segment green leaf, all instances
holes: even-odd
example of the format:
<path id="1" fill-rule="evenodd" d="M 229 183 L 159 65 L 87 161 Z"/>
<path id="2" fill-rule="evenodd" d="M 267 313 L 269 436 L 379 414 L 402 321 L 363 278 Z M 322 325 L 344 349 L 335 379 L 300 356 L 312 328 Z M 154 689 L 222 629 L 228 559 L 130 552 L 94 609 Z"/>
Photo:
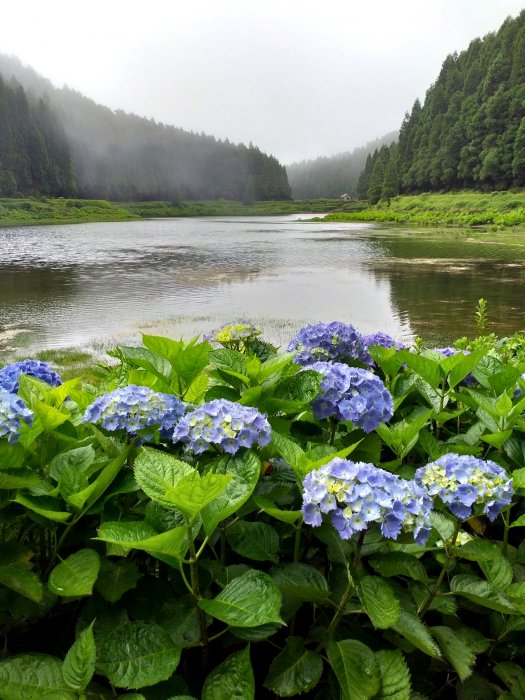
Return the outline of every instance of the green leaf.
<path id="1" fill-rule="evenodd" d="M 356 640 L 351 639 L 338 642 L 330 642 L 327 647 L 328 659 L 331 666 L 334 671 L 340 686 L 342 700 L 367 700 L 377 694 L 380 689 L 380 679 L 378 662 L 373 652 L 364 644 Z"/>
<path id="2" fill-rule="evenodd" d="M 503 556 L 501 552 L 497 552 L 492 559 L 480 561 L 479 565 L 487 579 L 496 593 L 503 591 L 512 583 L 513 577 L 513 572 L 510 562 Z"/>
<path id="3" fill-rule="evenodd" d="M 28 496 L 18 493 L 13 500 L 17 503 L 49 520 L 57 522 L 64 522 L 70 518 L 71 513 L 59 510 L 60 506 L 60 501 L 47 497 L 36 497 Z"/>
<path id="4" fill-rule="evenodd" d="M 0 565 L 0 584 L 37 603 L 41 601 L 43 596 L 43 586 L 39 578 L 35 573 L 14 564 Z"/>
<path id="5" fill-rule="evenodd" d="M 31 409 L 34 411 L 35 417 L 38 417 L 45 432 L 51 432 L 64 423 L 70 418 L 70 414 L 66 412 L 63 412 L 53 407 L 41 402 L 34 402 Z"/>
<path id="6" fill-rule="evenodd" d="M 41 654 L 24 654 L 0 661 L 0 691 L 2 700 L 42 700 L 46 696 L 60 697 L 60 700 L 77 700 L 78 694 L 69 690 L 62 676 L 62 662 L 54 657 Z"/>
<path id="7" fill-rule="evenodd" d="M 457 636 L 451 628 L 443 626 L 434 626 L 431 629 L 441 648 L 444 658 L 447 659 L 458 674 L 459 678 L 463 681 L 471 675 L 473 666 L 475 662 L 475 655 L 464 641 Z"/>
<path id="8" fill-rule="evenodd" d="M 451 584 L 451 592 L 466 598 L 472 602 L 484 607 L 504 613 L 509 614 L 518 614 L 518 612 L 510 602 L 500 593 L 495 592 L 489 583 L 475 576 L 464 574 L 459 574 L 452 579 Z"/>
<path id="9" fill-rule="evenodd" d="M 489 561 L 495 557 L 501 557 L 501 549 L 496 543 L 488 540 L 484 540 L 477 538 L 469 541 L 457 549 L 457 555 L 468 560 L 478 562 L 485 561 Z"/>
<path id="10" fill-rule="evenodd" d="M 91 595 L 93 587 L 98 575 L 100 567 L 100 556 L 95 550 L 89 549 L 82 549 L 69 556 L 51 571 L 48 582 L 48 587 L 51 592 L 62 597 L 73 597 L 87 595 Z"/>
<path id="11" fill-rule="evenodd" d="M 512 478 L 513 488 L 516 490 L 520 488 L 525 488 L 525 467 L 516 470 L 512 472 Z"/>
<path id="12" fill-rule="evenodd" d="M 172 501 L 166 498 L 166 494 L 174 488 L 184 478 L 192 474 L 198 476 L 197 471 L 189 465 L 164 452 L 151 448 L 141 447 L 134 464 L 135 479 L 144 492 L 153 500 L 168 508 L 173 507 Z"/>
<path id="13" fill-rule="evenodd" d="M 210 535 L 220 522 L 236 512 L 248 499 L 252 493 L 258 481 L 260 470 L 260 462 L 257 456 L 251 452 L 245 454 L 221 459 L 215 468 L 214 473 L 230 475 L 231 479 L 223 493 L 205 507 L 201 513 L 204 528 L 206 535 Z"/>
<path id="14" fill-rule="evenodd" d="M 278 563 L 279 537 L 277 532 L 272 526 L 262 522 L 238 521 L 227 528 L 226 533 L 226 537 L 229 545 L 234 551 L 244 557 L 258 561 L 270 561 L 274 563 Z"/>
<path id="15" fill-rule="evenodd" d="M 99 528 L 97 539 L 124 547 L 138 549 L 145 551 L 153 556 L 165 561 L 170 565 L 183 559 L 187 551 L 188 546 L 187 539 L 187 529 L 184 525 L 159 534 L 145 522 L 106 522 Z"/>
<path id="16" fill-rule="evenodd" d="M 326 599 L 330 593 L 328 584 L 323 574 L 312 566 L 296 562 L 277 567 L 273 567 L 270 572 L 277 584 L 283 596 L 297 600 L 312 602 L 320 602 Z"/>
<path id="17" fill-rule="evenodd" d="M 199 606 L 208 614 L 230 625 L 238 627 L 252 627 L 274 622 L 281 624 L 282 620 L 279 614 L 281 603 L 281 596 L 278 586 L 270 576 L 260 571 L 252 570 L 232 580 L 214 600 L 204 599 L 199 601 Z"/>
<path id="18" fill-rule="evenodd" d="M 143 334 L 142 341 L 145 347 L 152 352 L 165 358 L 172 364 L 180 353 L 184 346 L 184 341 L 176 341 L 170 338 L 159 336 L 155 336 Z"/>
<path id="19" fill-rule="evenodd" d="M 288 352 L 272 357 L 261 364 L 259 371 L 256 378 L 258 383 L 261 384 L 267 381 L 271 376 L 272 379 L 277 378 L 281 375 L 284 369 L 292 364 L 294 353 L 292 352 Z"/>
<path id="20" fill-rule="evenodd" d="M 81 631 L 77 639 L 69 650 L 65 658 L 62 671 L 64 679 L 67 685 L 74 690 L 81 691 L 85 689 L 89 683 L 95 671 L 96 649 L 93 631 L 94 621 L 88 627 Z"/>
<path id="21" fill-rule="evenodd" d="M 439 649 L 433 639 L 429 629 L 420 619 L 416 614 L 401 609 L 399 618 L 397 622 L 393 627 L 395 631 L 409 641 L 414 646 L 430 656 L 436 658 L 440 658 L 441 654 Z"/>
<path id="22" fill-rule="evenodd" d="M 510 387 L 514 390 L 517 381 L 522 372 L 516 367 L 504 363 L 497 358 L 491 355 L 485 355 L 473 371 L 473 374 L 477 381 L 484 387 L 494 391 L 499 395 Z"/>
<path id="23" fill-rule="evenodd" d="M 320 373 L 310 370 L 305 370 L 283 380 L 276 385 L 273 396 L 277 399 L 282 399 L 288 401 L 299 401 L 305 403 L 309 403 L 315 399 L 319 394 L 322 377 Z"/>
<path id="24" fill-rule="evenodd" d="M 510 662 L 503 662 L 498 664 L 494 668 L 494 672 L 496 676 L 502 680 L 512 693 L 512 697 L 518 700 L 523 700 L 525 697 L 525 670 L 520 666 Z"/>
<path id="25" fill-rule="evenodd" d="M 268 674 L 264 682 L 264 686 L 280 697 L 291 697 L 309 691 L 317 685 L 321 677 L 323 670 L 322 659 L 312 651 L 305 649 L 303 638 L 295 637 L 289 637 L 283 650 L 275 657 L 270 666 Z"/>
<path id="26" fill-rule="evenodd" d="M 379 666 L 381 686 L 379 692 L 376 696 L 377 700 L 411 700 L 411 690 L 410 673 L 402 653 L 398 650 L 381 650 L 376 653 L 376 658 Z"/>
<path id="27" fill-rule="evenodd" d="M 513 431 L 511 430 L 507 430 L 505 431 L 499 431 L 495 433 L 491 433 L 487 434 L 481 436 L 481 440 L 489 444 L 499 450 L 503 445 L 511 436 Z"/>
<path id="28" fill-rule="evenodd" d="M 375 555 L 368 560 L 369 563 L 375 571 L 384 577 L 406 576 L 412 579 L 423 583 L 427 583 L 429 579 L 424 566 L 417 557 L 406 553 L 398 552 L 390 552 L 388 553 Z"/>
<path id="29" fill-rule="evenodd" d="M 428 357 L 421 355 L 417 355 L 407 350 L 398 353 L 402 358 L 408 367 L 412 369 L 434 389 L 438 387 L 442 378 L 442 372 L 440 368 L 440 363 Z"/>
<path id="30" fill-rule="evenodd" d="M 232 474 L 218 474 L 210 472 L 201 477 L 197 473 L 186 476 L 179 481 L 176 487 L 169 490 L 166 494 L 166 500 L 171 504 L 192 518 L 199 514 L 206 506 L 217 499 L 226 489 L 232 478 Z"/>
<path id="31" fill-rule="evenodd" d="M 447 358 L 440 364 L 445 371 L 449 370 L 448 383 L 452 389 L 467 376 L 479 363 L 486 353 L 485 349 L 482 349 L 465 356 L 459 353 L 449 358 Z M 450 365 L 445 364 L 447 360 L 455 360 L 453 366 L 449 369 Z"/>
<path id="32" fill-rule="evenodd" d="M 395 348 L 386 348 L 376 345 L 368 346 L 368 350 L 374 360 L 384 373 L 391 376 L 396 374 L 405 361 L 404 357 L 399 355 L 399 351 Z"/>
<path id="33" fill-rule="evenodd" d="M 202 373 L 195 378 L 184 392 L 183 397 L 185 402 L 192 403 L 199 403 L 206 392 L 209 382 L 208 376 L 204 373 Z"/>
<path id="34" fill-rule="evenodd" d="M 40 483 L 40 478 L 38 474 L 29 469 L 15 469 L 11 470 L 4 470 L 0 471 L 0 490 L 13 490 L 21 488 L 25 488 L 35 486 Z"/>
<path id="35" fill-rule="evenodd" d="M 365 612 L 370 618 L 374 626 L 378 629 L 386 629 L 395 625 L 399 618 L 401 609 L 399 602 L 395 596 L 392 589 L 388 583 L 378 576 L 365 576 L 359 582 L 357 586 L 357 591 Z"/>
<path id="36" fill-rule="evenodd" d="M 161 606 L 158 613 L 155 617 L 154 621 L 161 625 L 168 633 L 174 644 L 182 648 L 194 645 L 200 640 L 200 627 L 199 610 L 193 597 L 189 595 L 185 595 L 180 597 L 173 601 L 168 601 Z"/>
<path id="37" fill-rule="evenodd" d="M 202 693 L 202 700 L 255 700 L 255 682 L 249 654 L 249 645 L 243 650 L 230 655 L 227 659 L 213 670 L 206 679 Z"/>
<path id="38" fill-rule="evenodd" d="M 78 471 L 83 472 L 89 468 L 95 460 L 96 453 L 92 445 L 87 445 L 62 452 L 56 455 L 49 464 L 49 473 L 51 477 L 57 481 L 60 477 L 62 470 L 67 467 L 71 467 Z"/>
<path id="39" fill-rule="evenodd" d="M 289 463 L 294 472 L 299 483 L 301 484 L 309 469 L 303 465 L 310 463 L 301 447 L 297 443 L 273 429 L 272 432 L 272 444 L 280 455 Z"/>
<path id="40" fill-rule="evenodd" d="M 246 376 L 247 366 L 246 356 L 239 352 L 229 349 L 219 349 L 209 352 L 209 363 L 217 367 L 226 370 L 230 370 L 237 374 Z"/>
<path id="41" fill-rule="evenodd" d="M 133 562 L 120 559 L 114 562 L 110 559 L 103 557 L 101 564 L 100 572 L 96 581 L 95 587 L 105 600 L 111 603 L 117 602 L 125 592 L 135 587 L 141 575 L 136 564 Z"/>
<path id="42" fill-rule="evenodd" d="M 167 632 L 157 624 L 140 621 L 131 621 L 106 635 L 97 635 L 97 659 L 96 666 L 97 672 L 107 677 L 113 685 L 118 687 L 136 689 L 153 685 L 169 678 L 174 672 L 179 662 L 181 649 L 173 644 Z"/>
<path id="43" fill-rule="evenodd" d="M 254 497 L 254 501 L 258 508 L 277 520 L 290 524 L 292 524 L 302 517 L 302 514 L 300 510 L 286 511 L 279 508 L 276 505 L 269 497 L 259 496 Z"/>
<path id="44" fill-rule="evenodd" d="M 134 367 L 138 367 L 146 370 L 160 379 L 162 383 L 169 385 L 171 379 L 172 369 L 170 362 L 165 358 L 158 354 L 141 347 L 120 347 L 119 349 L 126 361 Z"/>

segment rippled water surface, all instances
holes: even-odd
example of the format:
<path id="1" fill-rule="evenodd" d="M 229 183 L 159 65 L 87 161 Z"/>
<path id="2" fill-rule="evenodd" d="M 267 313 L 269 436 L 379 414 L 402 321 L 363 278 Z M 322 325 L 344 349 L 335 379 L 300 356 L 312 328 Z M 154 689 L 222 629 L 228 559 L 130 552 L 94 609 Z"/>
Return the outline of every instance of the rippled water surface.
<path id="1" fill-rule="evenodd" d="M 56 347 L 125 341 L 143 331 L 185 338 L 240 317 L 260 322 L 274 341 L 282 344 L 306 321 L 348 320 L 365 333 L 380 329 L 405 340 L 417 334 L 441 344 L 474 330 L 472 319 L 477 298 L 487 297 L 494 330 L 501 333 L 525 329 L 524 283 L 525 279 L 525 247 L 469 239 L 465 234 L 419 236 L 412 230 L 392 229 L 366 224 L 300 223 L 296 217 L 250 218 L 196 218 L 0 229 L 0 343 L 4 350 L 19 346 Z"/>

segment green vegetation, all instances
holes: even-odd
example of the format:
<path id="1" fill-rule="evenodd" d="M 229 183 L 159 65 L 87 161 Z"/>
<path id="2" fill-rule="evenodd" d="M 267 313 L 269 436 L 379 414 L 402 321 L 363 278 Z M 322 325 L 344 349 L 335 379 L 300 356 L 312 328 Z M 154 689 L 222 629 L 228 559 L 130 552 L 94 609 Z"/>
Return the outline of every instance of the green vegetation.
<path id="1" fill-rule="evenodd" d="M 340 200 L 271 201 L 246 204 L 239 202 L 223 200 L 209 201 L 191 201 L 174 204 L 167 201 L 139 202 L 124 202 L 112 203 L 102 200 L 34 198 L 24 199 L 0 199 L 0 226 L 37 225 L 41 224 L 136 220 L 144 218 L 168 217 L 215 216 L 264 216 L 314 212 L 323 213 L 341 206 Z"/>
<path id="2" fill-rule="evenodd" d="M 420 700 L 521 699 L 525 685 L 523 630 L 525 626 L 525 422 L 525 337 L 520 334 L 501 340 L 489 335 L 456 343 L 465 351 L 427 349 L 419 338 L 412 350 L 369 344 L 371 376 L 346 342 L 311 347 L 315 357 L 337 357 L 346 364 L 321 363 L 336 376 L 367 378 L 350 393 L 337 383 L 319 404 L 326 375 L 295 363 L 291 353 L 277 354 L 256 329 L 234 325 L 215 334 L 215 344 L 144 335 L 142 347 L 120 347 L 111 353 L 117 364 L 100 370 L 96 387 L 84 372 L 64 383 L 43 366 L 13 379 L 13 366 L 0 369 L 5 388 L 0 395 L 0 627 L 3 643 L 0 664 L 1 700 L 166 700 L 271 699 L 283 697 Z M 355 418 L 324 413 L 327 405 L 350 406 L 355 400 Z M 388 412 L 377 419 L 377 396 L 370 402 L 372 385 L 379 387 Z M 62 360 L 62 351 L 52 351 L 41 358 Z"/>
<path id="3" fill-rule="evenodd" d="M 380 201 L 375 206 L 367 207 L 360 211 L 344 211 L 330 214 L 325 217 L 324 221 L 377 221 L 421 224 L 425 225 L 488 226 L 496 228 L 519 227 L 525 226 L 525 191 L 483 193 L 466 191 L 457 193 L 439 194 L 428 193 L 410 196 L 396 196 L 388 202 Z"/>
<path id="4" fill-rule="evenodd" d="M 477 188 L 485 190 L 500 190 L 525 186 L 525 10 L 515 19 L 508 18 L 498 32 L 472 42 L 466 51 L 447 56 L 436 82 L 428 89 L 423 106 L 418 99 L 400 126 L 398 144 L 384 145 L 369 156 L 358 183 L 358 195 L 375 204 L 380 200 L 388 201 L 397 194 L 465 188 Z"/>

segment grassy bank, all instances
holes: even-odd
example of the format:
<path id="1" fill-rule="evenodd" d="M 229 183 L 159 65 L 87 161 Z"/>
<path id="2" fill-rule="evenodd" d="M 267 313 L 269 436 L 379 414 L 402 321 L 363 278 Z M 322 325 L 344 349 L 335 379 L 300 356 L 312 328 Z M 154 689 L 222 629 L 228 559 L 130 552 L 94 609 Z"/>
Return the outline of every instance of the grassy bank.
<path id="1" fill-rule="evenodd" d="M 92 200 L 57 198 L 53 199 L 48 198 L 7 199 L 0 198 L 0 226 L 36 225 L 41 224 L 66 223 L 78 223 L 94 221 L 119 221 L 136 219 L 141 217 L 117 204 L 110 203 L 104 200 Z"/>
<path id="2" fill-rule="evenodd" d="M 305 212 L 323 213 L 332 211 L 341 205 L 339 200 L 281 201 L 255 202 L 251 204 L 224 200 L 210 201 L 192 201 L 175 204 L 167 201 L 114 203 L 103 200 L 91 200 L 56 198 L 28 198 L 24 199 L 0 199 L 0 226 L 10 226 L 107 221 L 139 220 L 145 218 L 168 217 L 221 216 L 259 216 L 284 215 Z"/>
<path id="3" fill-rule="evenodd" d="M 485 225 L 500 228 L 519 226 L 525 226 L 525 191 L 515 192 L 500 192 L 484 193 L 467 191 L 457 193 L 437 194 L 428 193 L 414 196 L 399 196 L 392 199 L 390 203 L 382 202 L 359 211 L 347 211 L 345 205 L 340 212 L 330 214 L 324 219 L 330 221 L 377 221 L 434 225 L 474 226 Z"/>

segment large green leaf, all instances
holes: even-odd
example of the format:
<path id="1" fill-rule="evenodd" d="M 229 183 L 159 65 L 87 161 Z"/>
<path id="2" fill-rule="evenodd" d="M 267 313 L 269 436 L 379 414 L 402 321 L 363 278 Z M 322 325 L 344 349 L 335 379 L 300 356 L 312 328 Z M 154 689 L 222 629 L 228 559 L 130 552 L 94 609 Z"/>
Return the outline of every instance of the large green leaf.
<path id="1" fill-rule="evenodd" d="M 264 683 L 266 687 L 280 697 L 291 697 L 308 691 L 315 687 L 320 680 L 323 670 L 322 659 L 312 651 L 305 648 L 303 639 L 296 637 L 289 637 L 283 650 L 274 658 Z"/>
<path id="2" fill-rule="evenodd" d="M 442 379 L 443 375 L 439 362 L 431 358 L 415 354 L 407 350 L 398 353 L 407 365 L 409 367 L 413 370 L 434 389 L 438 387 Z"/>
<path id="3" fill-rule="evenodd" d="M 416 614 L 401 609 L 399 618 L 393 628 L 396 632 L 407 639 L 414 646 L 430 656 L 437 658 L 441 658 L 441 653 L 432 636 L 429 629 L 419 618 Z"/>
<path id="4" fill-rule="evenodd" d="M 457 554 L 462 558 L 477 562 L 490 561 L 491 559 L 501 557 L 501 550 L 497 543 L 487 540 L 476 538 L 469 541 L 457 549 Z"/>
<path id="5" fill-rule="evenodd" d="M 142 522 L 106 522 L 98 529 L 98 539 L 123 547 L 143 550 L 160 559 L 166 561 L 165 557 L 179 561 L 184 558 L 188 547 L 187 538 L 187 528 L 183 525 L 159 534 L 149 524 Z M 170 559 L 166 562 L 171 564 Z"/>
<path id="6" fill-rule="evenodd" d="M 326 599 L 329 595 L 329 591 L 328 584 L 323 574 L 312 566 L 301 563 L 291 563 L 277 567 L 273 567 L 270 572 L 277 584 L 283 596 L 299 600 L 311 602 L 319 602 Z"/>
<path id="7" fill-rule="evenodd" d="M 492 559 L 480 561 L 479 565 L 488 581 L 496 593 L 504 591 L 512 582 L 513 578 L 513 571 L 510 562 L 503 556 L 501 552 L 497 552 Z"/>
<path id="8" fill-rule="evenodd" d="M 223 493 L 205 507 L 201 513 L 204 530 L 207 535 L 211 534 L 220 522 L 234 513 L 247 501 L 255 488 L 259 477 L 260 467 L 260 462 L 257 456 L 251 452 L 241 455 L 221 459 L 215 467 L 214 474 L 230 475 L 231 479 Z"/>
<path id="9" fill-rule="evenodd" d="M 77 639 L 69 650 L 65 658 L 62 671 L 65 682 L 71 688 L 78 691 L 82 691 L 89 683 L 95 671 L 96 649 L 93 631 L 94 622 L 82 631 L 81 631 Z"/>
<path id="10" fill-rule="evenodd" d="M 377 700 L 411 700 L 411 688 L 410 673 L 403 655 L 400 650 L 381 650 L 376 653 L 376 657 L 379 667 L 381 679 L 381 685 L 380 690 L 376 697 Z"/>
<path id="11" fill-rule="evenodd" d="M 166 498 L 166 493 L 174 488 L 183 478 L 193 474 L 197 475 L 196 470 L 189 465 L 164 452 L 152 448 L 142 447 L 134 463 L 134 471 L 136 480 L 144 492 L 153 500 L 168 508 L 173 506 L 172 502 Z"/>
<path id="12" fill-rule="evenodd" d="M 30 469 L 21 469 L 18 468 L 10 470 L 0 470 L 0 490 L 12 490 L 22 488 L 26 488 L 35 486 L 39 484 L 41 480 L 38 474 Z"/>
<path id="13" fill-rule="evenodd" d="M 62 597 L 73 597 L 86 595 L 90 595 L 99 572 L 100 566 L 100 556 L 94 549 L 82 549 L 69 556 L 51 571 L 48 582 L 48 587 L 51 592 Z"/>
<path id="14" fill-rule="evenodd" d="M 58 697 L 62 700 L 76 700 L 79 695 L 68 688 L 62 674 L 62 662 L 57 658 L 41 654 L 26 654 L 9 658 L 0 662 L 0 697 L 4 700 L 41 700 L 47 695 L 51 697 Z"/>
<path id="15" fill-rule="evenodd" d="M 374 626 L 379 629 L 386 629 L 395 625 L 399 618 L 400 614 L 400 605 L 392 589 L 388 583 L 378 576 L 365 576 L 359 582 L 357 586 L 357 591 L 364 610 L 370 618 Z"/>
<path id="16" fill-rule="evenodd" d="M 135 587 L 141 575 L 136 564 L 134 562 L 121 559 L 114 561 L 107 558 L 103 558 L 101 564 L 100 572 L 95 584 L 96 589 L 106 601 L 113 603 L 119 600 L 125 592 Z"/>
<path id="17" fill-rule="evenodd" d="M 19 492 L 13 500 L 17 503 L 45 518 L 57 522 L 64 522 L 71 517 L 71 513 L 60 510 L 62 504 L 58 500 L 48 497 L 39 497 L 27 496 Z"/>
<path id="18" fill-rule="evenodd" d="M 199 514 L 206 506 L 216 500 L 220 495 L 224 493 L 228 485 L 232 478 L 232 474 L 217 474 L 210 472 L 201 477 L 197 473 L 188 475 L 180 480 L 176 486 L 168 491 L 166 495 L 166 500 L 173 506 L 192 518 Z"/>
<path id="19" fill-rule="evenodd" d="M 277 520 L 290 524 L 295 522 L 302 517 L 301 510 L 283 510 L 276 506 L 275 502 L 271 498 L 263 496 L 256 496 L 254 499 L 255 504 L 263 511 Z"/>
<path id="20" fill-rule="evenodd" d="M 140 621 L 132 621 L 105 635 L 97 635 L 97 672 L 107 677 L 113 685 L 123 688 L 137 689 L 153 685 L 169 678 L 174 672 L 179 662 L 181 649 L 173 644 L 167 632 L 157 624 Z"/>
<path id="21" fill-rule="evenodd" d="M 458 674 L 459 678 L 463 681 L 471 675 L 473 666 L 475 661 L 475 655 L 469 647 L 451 628 L 444 626 L 434 626 L 431 629 L 441 648 L 443 656 L 452 666 Z"/>
<path id="22" fill-rule="evenodd" d="M 87 446 L 79 447 L 61 452 L 54 457 L 49 464 L 49 473 L 52 478 L 58 481 L 60 477 L 62 470 L 67 467 L 72 467 L 78 471 L 83 472 L 93 464 L 96 454 L 92 444 Z"/>
<path id="23" fill-rule="evenodd" d="M 230 655 L 227 659 L 213 670 L 206 679 L 202 692 L 202 700 L 255 700 L 255 682 L 249 654 L 249 645 L 243 650 Z"/>
<path id="24" fill-rule="evenodd" d="M 280 623 L 282 620 L 279 614 L 281 603 L 281 596 L 278 586 L 270 576 L 260 571 L 251 570 L 232 580 L 214 600 L 204 599 L 199 601 L 199 606 L 208 614 L 230 625 L 238 627 L 252 627 L 274 622 Z"/>
<path id="25" fill-rule="evenodd" d="M 328 659 L 331 666 L 334 671 L 340 686 L 342 700 L 367 700 L 375 696 L 380 691 L 380 682 L 379 667 L 375 656 L 371 649 L 357 640 L 350 639 L 337 642 L 330 642 L 327 647 Z"/>
<path id="26" fill-rule="evenodd" d="M 270 525 L 262 522 L 238 521 L 229 526 L 226 532 L 226 537 L 229 545 L 235 552 L 246 558 L 258 561 L 270 561 L 274 563 L 278 563 L 279 541 L 279 537 L 277 531 Z"/>
<path id="27" fill-rule="evenodd" d="M 164 357 L 156 353 L 141 347 L 123 347 L 118 348 L 125 359 L 130 365 L 144 369 L 156 376 L 164 384 L 169 385 L 171 377 L 172 369 L 170 362 Z"/>
<path id="28" fill-rule="evenodd" d="M 519 614 L 519 611 L 500 593 L 496 592 L 488 582 L 472 575 L 466 574 L 459 574 L 452 579 L 451 584 L 451 592 L 466 598 L 472 602 L 484 607 L 500 612 L 508 614 Z"/>
<path id="29" fill-rule="evenodd" d="M 38 576 L 35 573 L 14 564 L 0 565 L 0 584 L 35 602 L 41 602 L 43 595 L 43 586 Z"/>
<path id="30" fill-rule="evenodd" d="M 383 577 L 405 576 L 417 581 L 427 583 L 429 579 L 424 566 L 418 558 L 413 555 L 401 552 L 388 552 L 390 553 L 379 554 L 372 557 L 368 560 L 373 569 Z"/>

